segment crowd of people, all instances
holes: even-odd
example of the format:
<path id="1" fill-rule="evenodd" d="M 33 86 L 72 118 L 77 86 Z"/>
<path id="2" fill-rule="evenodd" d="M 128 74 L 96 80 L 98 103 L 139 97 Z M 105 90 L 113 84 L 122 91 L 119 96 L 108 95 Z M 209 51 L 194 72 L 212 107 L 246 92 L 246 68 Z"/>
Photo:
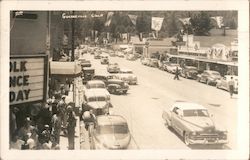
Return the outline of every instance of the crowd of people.
<path id="1" fill-rule="evenodd" d="M 60 139 L 61 133 L 68 137 L 68 149 L 74 149 L 74 140 L 76 123 L 77 119 L 75 114 L 73 110 L 73 106 L 65 102 L 66 95 L 62 94 L 53 97 L 47 100 L 47 103 L 40 103 L 39 107 L 39 111 L 35 114 L 34 110 L 31 111 L 33 114 L 22 116 L 23 114 L 21 106 L 12 106 L 10 112 L 10 149 L 23 150 L 29 149 L 32 150 L 38 150 L 43 149 L 47 150 L 49 149 L 56 150 L 60 149 Z M 32 106 L 30 108 L 34 107 L 36 106 Z"/>

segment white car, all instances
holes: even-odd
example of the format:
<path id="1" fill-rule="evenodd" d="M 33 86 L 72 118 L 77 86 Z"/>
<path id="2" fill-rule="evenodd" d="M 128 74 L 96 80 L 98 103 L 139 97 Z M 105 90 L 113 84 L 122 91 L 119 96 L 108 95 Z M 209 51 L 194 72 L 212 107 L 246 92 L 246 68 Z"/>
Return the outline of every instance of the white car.
<path id="1" fill-rule="evenodd" d="M 177 66 L 180 73 L 182 71 L 182 69 L 179 64 L 175 63 L 168 63 L 170 64 L 166 65 L 166 68 L 167 72 L 173 73 L 177 72 L 176 71 Z"/>
<path id="2" fill-rule="evenodd" d="M 120 69 L 119 73 L 117 74 L 117 78 L 120 79 L 129 84 L 137 84 L 137 76 L 134 75 L 132 70 L 128 69 Z"/>
<path id="3" fill-rule="evenodd" d="M 100 80 L 91 80 L 87 82 L 85 88 L 86 86 L 86 90 L 87 89 L 99 88 L 106 89 L 106 86 L 104 82 Z"/>
<path id="4" fill-rule="evenodd" d="M 108 114 L 109 113 L 110 101 L 110 96 L 109 92 L 105 89 L 99 88 L 96 88 L 92 89 L 87 89 L 84 94 L 83 106 L 82 111 L 91 110 L 93 110 L 93 112 L 97 117 L 97 115 L 101 115 Z"/>
<path id="5" fill-rule="evenodd" d="M 220 89 L 225 89 L 223 90 L 229 91 L 229 87 L 228 83 L 231 79 L 231 77 L 233 77 L 234 85 L 234 92 L 237 93 L 238 93 L 238 76 L 232 75 L 225 75 L 225 76 L 221 78 L 216 81 L 216 87 Z"/>

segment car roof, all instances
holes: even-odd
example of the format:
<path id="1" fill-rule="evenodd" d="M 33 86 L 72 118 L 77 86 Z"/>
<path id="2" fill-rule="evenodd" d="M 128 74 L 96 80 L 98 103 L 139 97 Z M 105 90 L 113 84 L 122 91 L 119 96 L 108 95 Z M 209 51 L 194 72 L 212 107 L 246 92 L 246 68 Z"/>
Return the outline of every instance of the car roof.
<path id="1" fill-rule="evenodd" d="M 100 80 L 91 80 L 86 83 L 90 85 L 93 84 L 104 84 L 104 82 Z"/>
<path id="2" fill-rule="evenodd" d="M 108 91 L 106 89 L 102 88 L 95 88 L 91 89 L 87 89 L 85 92 L 85 96 L 88 98 L 89 97 L 101 97 L 105 96 L 105 98 L 108 94 L 107 95 Z"/>
<path id="3" fill-rule="evenodd" d="M 97 116 L 97 121 L 98 125 L 122 125 L 127 124 L 127 122 L 125 118 L 119 115 L 99 115 L 101 116 Z"/>
<path id="4" fill-rule="evenodd" d="M 185 68 L 190 69 L 197 69 L 197 67 L 193 66 L 185 66 Z"/>
<path id="5" fill-rule="evenodd" d="M 108 82 L 124 82 L 122 80 L 118 79 L 109 79 Z"/>
<path id="6" fill-rule="evenodd" d="M 205 107 L 199 104 L 191 102 L 175 102 L 173 106 L 173 107 L 177 107 L 181 109 L 181 110 L 185 110 L 200 109 L 207 109 Z"/>

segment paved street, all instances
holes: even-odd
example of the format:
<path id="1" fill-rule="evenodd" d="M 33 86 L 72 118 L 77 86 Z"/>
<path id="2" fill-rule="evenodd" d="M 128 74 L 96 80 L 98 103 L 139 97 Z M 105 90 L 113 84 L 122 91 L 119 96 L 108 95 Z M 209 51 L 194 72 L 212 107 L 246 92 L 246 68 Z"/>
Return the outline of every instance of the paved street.
<path id="1" fill-rule="evenodd" d="M 192 80 L 181 78 L 181 80 L 173 80 L 174 75 L 160 70 L 157 68 L 152 68 L 141 64 L 139 60 L 135 61 L 129 61 L 124 58 L 114 57 L 110 57 L 110 62 L 117 62 L 121 68 L 128 68 L 133 70 L 138 79 L 138 85 L 131 85 L 127 95 L 111 95 L 111 102 L 113 106 L 112 110 L 113 114 L 118 114 L 124 116 L 127 120 L 129 124 L 129 127 L 136 145 L 140 149 L 189 149 L 177 135 L 174 131 L 170 131 L 165 125 L 161 116 L 162 114 L 163 108 L 171 106 L 175 101 L 180 100 L 190 101 L 199 103 L 205 106 L 213 116 L 216 125 L 222 126 L 228 130 L 229 142 L 225 148 L 236 148 L 236 134 L 237 126 L 236 128 L 237 110 L 237 94 L 231 100 L 228 92 L 220 90 L 213 86 L 209 86 Z M 89 55 L 84 55 L 84 58 L 91 60 L 92 66 L 96 69 L 96 73 L 106 73 L 106 65 L 101 65 L 99 60 L 93 59 L 93 56 Z M 205 146 L 204 149 L 209 149 L 207 148 L 215 149 L 214 146 Z M 198 148 L 201 149 L 200 145 Z"/>

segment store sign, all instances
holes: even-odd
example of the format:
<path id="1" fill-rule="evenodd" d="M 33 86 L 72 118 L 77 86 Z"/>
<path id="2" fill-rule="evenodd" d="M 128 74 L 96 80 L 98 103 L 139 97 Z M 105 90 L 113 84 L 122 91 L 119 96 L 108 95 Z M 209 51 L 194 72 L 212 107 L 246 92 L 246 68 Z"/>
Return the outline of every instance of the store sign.
<path id="1" fill-rule="evenodd" d="M 10 105 L 18 104 L 36 101 L 44 101 L 46 97 L 47 83 L 47 64 L 48 59 L 47 56 L 43 56 L 39 55 L 39 56 L 18 56 L 11 57 L 10 62 L 10 67 L 9 88 L 10 88 L 9 93 L 9 99 Z"/>

